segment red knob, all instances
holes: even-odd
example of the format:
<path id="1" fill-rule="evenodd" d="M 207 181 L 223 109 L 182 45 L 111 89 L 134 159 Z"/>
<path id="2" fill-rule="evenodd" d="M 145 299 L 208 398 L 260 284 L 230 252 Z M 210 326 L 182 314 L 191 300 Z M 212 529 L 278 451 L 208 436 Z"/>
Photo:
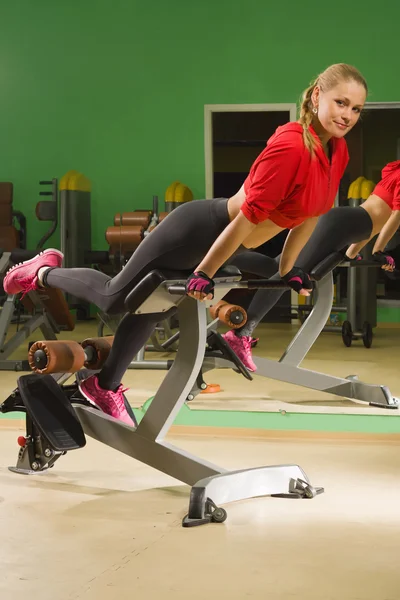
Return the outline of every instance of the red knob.
<path id="1" fill-rule="evenodd" d="M 25 447 L 26 445 L 26 438 L 23 436 L 19 436 L 17 440 L 18 445 L 21 447 Z"/>

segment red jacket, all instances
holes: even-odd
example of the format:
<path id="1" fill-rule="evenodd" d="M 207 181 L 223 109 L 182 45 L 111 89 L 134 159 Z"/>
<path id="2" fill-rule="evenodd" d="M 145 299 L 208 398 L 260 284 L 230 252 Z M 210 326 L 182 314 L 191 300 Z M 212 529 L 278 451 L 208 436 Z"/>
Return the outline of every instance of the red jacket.
<path id="1" fill-rule="evenodd" d="M 373 193 L 382 199 L 394 210 L 400 210 L 400 160 L 388 163 L 383 169 L 381 181 L 375 186 Z"/>
<path id="2" fill-rule="evenodd" d="M 322 215 L 331 209 L 349 158 L 346 141 L 342 138 L 331 138 L 331 162 L 327 157 L 320 142 L 313 157 L 304 145 L 302 125 L 294 122 L 279 127 L 267 143 L 266 147 L 254 162 L 244 183 L 246 199 L 241 208 L 243 213 L 249 221 L 256 224 L 269 219 L 279 226 L 285 228 L 292 228 L 309 217 Z M 311 126 L 310 131 L 319 142 L 319 138 Z"/>

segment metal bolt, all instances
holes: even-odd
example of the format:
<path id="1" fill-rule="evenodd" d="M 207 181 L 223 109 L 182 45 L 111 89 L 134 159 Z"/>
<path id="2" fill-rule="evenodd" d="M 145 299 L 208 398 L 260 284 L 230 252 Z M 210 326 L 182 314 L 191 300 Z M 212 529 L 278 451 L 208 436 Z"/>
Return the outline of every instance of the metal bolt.
<path id="1" fill-rule="evenodd" d="M 48 448 L 46 448 L 44 452 L 44 454 L 46 457 L 50 457 L 52 453 L 52 451 Z"/>
<path id="2" fill-rule="evenodd" d="M 34 461 L 31 466 L 33 470 L 37 470 L 39 468 L 39 464 L 35 461 Z"/>

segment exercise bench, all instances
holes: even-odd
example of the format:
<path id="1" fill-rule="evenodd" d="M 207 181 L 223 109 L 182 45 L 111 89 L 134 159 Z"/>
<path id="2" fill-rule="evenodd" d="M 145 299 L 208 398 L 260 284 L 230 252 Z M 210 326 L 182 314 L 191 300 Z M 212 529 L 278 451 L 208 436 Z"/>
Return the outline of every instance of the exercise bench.
<path id="1" fill-rule="evenodd" d="M 68 395 L 59 387 L 63 374 L 56 383 L 54 374 L 29 374 L 19 378 L 18 389 L 0 408 L 4 412 L 26 408 L 27 418 L 35 423 L 36 433 L 45 439 L 44 452 L 58 452 L 57 458 L 66 451 L 83 447 L 85 434 L 164 473 L 191 486 L 189 509 L 182 523 L 186 527 L 212 522 L 223 522 L 226 518 L 226 511 L 220 504 L 266 495 L 294 498 L 313 498 L 324 489 L 313 487 L 304 471 L 296 464 L 278 465 L 231 471 L 195 456 L 171 444 L 165 437 L 194 384 L 203 362 L 206 345 L 206 304 L 190 299 L 185 292 L 186 273 L 174 273 L 157 270 L 148 273 L 126 298 L 126 309 L 137 315 L 148 313 L 167 313 L 171 310 L 178 310 L 180 326 L 180 343 L 174 363 L 168 372 L 139 425 L 131 427 L 98 410 L 86 402 Z M 285 282 L 264 280 L 242 281 L 240 272 L 233 266 L 218 272 L 215 278 L 215 303 L 234 287 L 252 288 L 263 287 L 286 287 Z M 33 469 L 29 453 L 25 451 L 25 472 L 39 472 L 47 457 L 41 457 Z M 66 399 L 70 402 L 74 412 L 69 411 Z M 36 453 L 40 455 L 40 445 L 36 445 Z M 32 443 L 27 430 L 27 444 Z M 83 354 L 76 364 L 82 365 Z M 75 360 L 73 351 L 70 362 Z"/>

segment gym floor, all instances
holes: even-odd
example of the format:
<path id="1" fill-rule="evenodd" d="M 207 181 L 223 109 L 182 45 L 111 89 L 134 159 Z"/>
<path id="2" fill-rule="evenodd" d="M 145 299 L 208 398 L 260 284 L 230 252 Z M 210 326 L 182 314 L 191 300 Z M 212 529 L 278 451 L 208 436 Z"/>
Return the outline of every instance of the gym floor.
<path id="1" fill-rule="evenodd" d="M 400 576 L 397 562 L 398 538 L 400 534 L 400 455 L 398 438 L 379 436 L 353 440 L 342 438 L 247 438 L 237 433 L 218 435 L 177 434 L 176 429 L 169 439 L 179 446 L 227 468 L 242 468 L 264 464 L 299 463 L 315 486 L 324 485 L 326 493 L 311 500 L 296 501 L 273 498 L 261 498 L 227 505 L 228 521 L 192 529 L 183 529 L 180 524 L 188 506 L 188 487 L 89 438 L 86 449 L 64 456 L 48 474 L 26 477 L 10 473 L 6 466 L 16 464 L 18 421 L 4 419 L 0 421 L 1 524 L 2 528 L 0 597 L 15 600 L 29 597 L 43 600 L 146 599 L 159 593 L 164 598 L 268 598 L 279 600 L 399 600 Z M 276 412 L 280 406 L 290 410 L 356 414 L 379 411 L 362 404 L 342 403 L 333 397 L 256 377 L 251 384 L 230 371 L 215 371 L 207 376 L 207 381 L 220 383 L 224 391 L 214 396 L 199 396 L 191 405 L 191 409 L 247 410 L 257 402 L 257 410 Z M 398 369 L 400 354 L 400 330 L 379 328 L 371 350 L 366 350 L 359 342 L 350 349 L 344 348 L 339 335 L 322 334 L 302 366 L 338 375 L 359 374 L 366 382 L 387 384 L 395 395 L 400 396 Z M 133 406 L 139 406 L 154 393 L 164 372 L 129 370 L 123 383 L 132 387 L 128 395 Z M 260 327 L 261 340 L 256 354 L 277 358 L 293 334 L 293 326 L 275 325 Z M 95 322 L 78 326 L 75 331 L 62 336 L 80 340 L 96 334 Z M 0 373 L 4 396 L 15 386 L 16 373 Z M 15 354 L 25 356 L 26 346 Z"/>

